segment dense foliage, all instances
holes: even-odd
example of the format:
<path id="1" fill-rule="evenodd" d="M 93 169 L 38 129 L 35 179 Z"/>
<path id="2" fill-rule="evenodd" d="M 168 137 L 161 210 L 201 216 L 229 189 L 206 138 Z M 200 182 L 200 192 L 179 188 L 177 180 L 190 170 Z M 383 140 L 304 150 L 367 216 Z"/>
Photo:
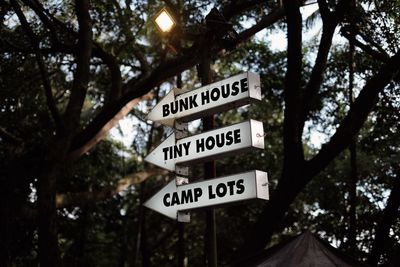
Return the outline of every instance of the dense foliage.
<path id="1" fill-rule="evenodd" d="M 142 203 L 175 176 L 144 163 L 143 157 L 172 132 L 170 128 L 145 120 L 145 114 L 170 90 L 181 83 L 188 90 L 201 85 L 197 67 L 206 57 L 211 59 L 212 79 L 216 81 L 244 71 L 260 73 L 263 98 L 261 102 L 215 115 L 216 128 L 252 118 L 264 122 L 265 150 L 230 156 L 217 161 L 217 177 L 255 169 L 267 171 L 269 175 L 271 200 L 267 202 L 254 201 L 216 209 L 218 265 L 227 265 L 308 229 L 355 258 L 373 265 L 382 264 L 394 266 L 399 263 L 400 241 L 400 165 L 400 100 L 399 1 L 256 1 L 91 1 L 0 0 L 0 266 L 205 266 L 208 261 L 204 211 L 191 211 L 191 223 L 183 225 L 144 208 Z M 164 4 L 175 13 L 179 26 L 171 35 L 159 35 L 151 19 Z M 191 180 L 206 178 L 202 166 L 198 164 L 191 167 Z M 273 39 L 286 33 L 288 43 L 279 49 L 271 49 Z M 123 122 L 133 125 L 129 134 L 118 123 L 123 116 L 129 118 Z M 222 12 L 219 17 L 205 19 L 213 6 Z M 190 126 L 191 134 L 202 131 L 202 125 L 197 121 Z M 117 129 L 114 135 L 106 135 L 114 125 Z M 124 146 L 128 136 L 133 143 Z"/>

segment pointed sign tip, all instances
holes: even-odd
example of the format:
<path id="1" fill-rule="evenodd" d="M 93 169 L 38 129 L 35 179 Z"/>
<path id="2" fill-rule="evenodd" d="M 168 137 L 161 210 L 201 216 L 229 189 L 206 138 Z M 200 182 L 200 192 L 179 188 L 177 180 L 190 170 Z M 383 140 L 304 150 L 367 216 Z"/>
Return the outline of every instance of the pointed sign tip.
<path id="1" fill-rule="evenodd" d="M 150 152 L 144 159 L 144 161 L 145 161 L 152 164 L 167 170 L 174 171 L 175 169 L 175 160 L 165 160 L 163 154 L 164 156 L 163 150 L 165 147 L 169 147 L 175 145 L 176 141 L 175 134 L 174 132 L 169 136 Z"/>
<path id="2" fill-rule="evenodd" d="M 162 121 L 166 120 L 171 119 L 170 116 L 166 116 L 170 118 L 164 118 L 165 116 L 163 113 L 162 106 L 167 103 L 172 102 L 175 100 L 175 96 L 174 89 L 172 89 L 153 107 L 151 111 L 147 114 L 146 119 L 164 124 Z"/>

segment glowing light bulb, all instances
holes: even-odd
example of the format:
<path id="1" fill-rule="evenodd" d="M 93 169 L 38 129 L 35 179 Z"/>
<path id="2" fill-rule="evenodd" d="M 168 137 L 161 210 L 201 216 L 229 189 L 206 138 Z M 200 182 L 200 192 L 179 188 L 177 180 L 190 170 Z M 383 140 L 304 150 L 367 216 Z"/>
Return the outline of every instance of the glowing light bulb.
<path id="1" fill-rule="evenodd" d="M 160 30 L 162 31 L 160 32 L 166 33 L 170 32 L 172 29 L 176 24 L 172 16 L 168 13 L 166 9 L 162 9 L 158 14 L 156 18 L 155 17 L 155 22 Z"/>

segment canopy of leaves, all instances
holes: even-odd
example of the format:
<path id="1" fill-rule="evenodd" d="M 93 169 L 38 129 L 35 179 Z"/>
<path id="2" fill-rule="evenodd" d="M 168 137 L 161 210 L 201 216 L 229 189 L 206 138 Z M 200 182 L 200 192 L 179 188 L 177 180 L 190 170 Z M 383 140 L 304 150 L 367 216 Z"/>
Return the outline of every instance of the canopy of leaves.
<path id="1" fill-rule="evenodd" d="M 301 78 L 291 81 L 292 46 L 273 51 L 268 37 L 284 31 L 292 41 L 293 17 L 284 17 L 290 8 L 281 6 L 279 1 L 92 1 L 86 11 L 90 18 L 90 50 L 86 77 L 79 74 L 83 64 L 84 15 L 79 12 L 82 2 L 58 1 L 12 0 L 0 2 L 0 239 L 0 266 L 32 266 L 42 264 L 39 255 L 43 253 L 41 224 L 47 219 L 55 230 L 49 229 L 56 241 L 59 263 L 68 266 L 177 266 L 181 254 L 189 266 L 204 266 L 206 261 L 205 248 L 205 217 L 202 211 L 192 211 L 191 223 L 184 226 L 143 208 L 142 203 L 174 177 L 143 163 L 143 157 L 173 130 L 145 120 L 145 114 L 181 79 L 185 90 L 200 87 L 196 66 L 206 56 L 211 56 L 212 79 L 216 81 L 244 71 L 260 73 L 262 96 L 261 102 L 215 115 L 216 128 L 250 119 L 263 121 L 265 134 L 265 150 L 230 156 L 217 161 L 217 177 L 255 169 L 268 171 L 272 202 L 248 202 L 216 209 L 218 256 L 218 265 L 228 265 L 251 241 L 263 250 L 265 243 L 274 244 L 309 228 L 342 250 L 363 261 L 370 257 L 386 205 L 399 177 L 400 145 L 399 135 L 400 117 L 399 65 L 389 66 L 399 52 L 400 1 L 358 1 L 356 6 L 347 6 L 346 1 L 298 1 L 305 6 L 318 6 L 310 17 L 300 20 L 300 35 L 307 36 L 317 28 L 322 28 L 315 37 L 299 43 L 298 55 Z M 349 101 L 349 82 L 353 84 L 355 102 L 365 90 L 368 81 L 380 78 L 380 69 L 388 65 L 393 75 L 377 94 L 368 116 L 361 124 L 338 138 L 343 148 L 329 160 L 309 171 L 305 171 L 312 161 L 326 151 L 333 151 L 330 140 L 338 133 L 351 112 Z M 134 126 L 130 148 L 104 134 L 119 120 L 118 113 L 131 103 L 137 104 L 125 114 Z M 349 241 L 353 203 L 350 196 L 351 156 L 346 147 L 353 138 L 356 142 L 357 165 L 355 213 L 356 221 L 356 248 Z M 381 254 L 380 263 L 389 263 L 400 250 L 400 222 L 397 209 Z M 169 36 L 160 36 L 150 19 L 164 4 L 173 12 L 178 22 L 177 30 Z M 217 9 L 237 33 L 236 40 L 229 39 L 219 27 L 205 22 L 205 17 L 213 6 Z M 206 178 L 201 165 L 191 166 L 190 180 Z M 287 207 L 272 200 L 284 198 L 278 193 L 288 193 Z M 192 123 L 191 134 L 202 131 L 202 124 Z M 250 231 L 272 226 L 255 238 Z M 47 199 L 53 206 L 46 211 L 40 199 Z M 356 47 L 351 64 L 349 40 Z M 83 96 L 80 105 L 73 103 L 80 91 Z M 269 225 L 262 220 L 269 217 L 274 222 Z M 49 181 L 48 190 L 42 185 Z M 300 151 L 303 158 L 296 159 Z"/>

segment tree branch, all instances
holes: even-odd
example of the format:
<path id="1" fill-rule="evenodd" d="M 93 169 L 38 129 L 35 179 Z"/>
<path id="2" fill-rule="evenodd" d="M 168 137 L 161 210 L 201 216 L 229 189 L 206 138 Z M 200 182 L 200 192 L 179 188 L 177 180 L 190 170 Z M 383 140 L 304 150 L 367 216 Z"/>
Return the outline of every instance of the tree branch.
<path id="1" fill-rule="evenodd" d="M 115 57 L 109 53 L 106 52 L 99 44 L 95 43 L 94 44 L 94 55 L 98 55 L 107 66 L 110 72 L 111 83 L 110 96 L 110 101 L 113 101 L 119 98 L 120 98 L 122 91 L 121 93 L 122 85 L 122 80 L 120 68 L 118 63 Z"/>
<path id="2" fill-rule="evenodd" d="M 140 64 L 140 68 L 142 72 L 142 75 L 146 76 L 147 75 L 150 73 L 151 69 L 149 63 L 146 58 L 142 51 L 135 42 L 131 47 L 135 56 L 139 62 Z"/>
<path id="3" fill-rule="evenodd" d="M 349 30 L 354 32 L 352 33 L 356 36 L 357 35 L 361 36 L 361 38 L 366 42 L 372 44 L 380 53 L 388 55 L 386 51 L 382 48 L 383 47 L 379 44 L 369 36 L 364 33 L 361 31 L 357 29 L 350 29 Z"/>
<path id="4" fill-rule="evenodd" d="M 90 63 L 92 48 L 92 30 L 91 21 L 89 13 L 89 0 L 76 0 L 75 5 L 79 28 L 78 36 L 76 60 L 77 64 L 72 87 L 71 94 L 64 116 L 66 121 L 66 128 L 70 130 L 78 129 L 79 125 L 81 111 L 84 101 L 86 95 L 90 72 Z"/>
<path id="5" fill-rule="evenodd" d="M 324 73 L 326 69 L 326 65 L 329 53 L 332 43 L 333 36 L 335 31 L 336 25 L 324 23 L 323 26 L 322 34 L 315 62 L 308 82 L 304 92 L 304 111 L 302 120 L 305 121 L 312 107 L 314 100 L 317 95 L 321 85 L 323 81 Z"/>
<path id="6" fill-rule="evenodd" d="M 57 131 L 60 132 L 63 127 L 61 119 L 53 97 L 52 90 L 48 73 L 41 53 L 39 47 L 40 47 L 39 42 L 36 36 L 33 31 L 30 27 L 28 22 L 25 16 L 21 10 L 19 5 L 17 1 L 13 0 L 9 2 L 11 3 L 20 21 L 22 26 L 27 34 L 31 42 L 34 51 L 41 75 L 46 97 L 47 105 L 54 121 L 56 126 Z"/>
<path id="7" fill-rule="evenodd" d="M 19 145 L 24 142 L 23 141 L 23 140 L 17 137 L 10 133 L 5 129 L 2 127 L 0 127 L 0 140 L 3 140 L 11 144 L 15 145 Z"/>
<path id="8" fill-rule="evenodd" d="M 113 128 L 123 118 L 132 110 L 134 106 L 142 100 L 146 99 L 150 99 L 151 93 L 146 95 L 133 99 L 120 109 L 99 131 L 92 136 L 88 134 L 89 135 L 84 135 L 85 131 L 81 132 L 81 134 L 75 137 L 73 141 L 72 149 L 67 157 L 71 160 L 75 160 L 95 146 L 99 142 L 103 139 L 104 136 L 108 134 L 109 130 Z M 112 114 L 102 113 L 106 116 L 112 116 Z M 76 143 L 83 144 L 76 147 Z M 101 120 L 103 118 L 97 117 Z M 86 140 L 85 143 L 81 141 Z M 110 104 L 110 108 L 113 104 Z M 119 107 L 116 104 L 115 107 Z M 114 111 L 114 109 L 111 110 Z"/>
<path id="9" fill-rule="evenodd" d="M 321 14 L 321 17 L 324 22 L 330 19 L 331 13 L 330 11 L 326 0 L 317 0 L 320 14 Z"/>
<path id="10" fill-rule="evenodd" d="M 48 29 L 49 29 L 52 42 L 55 44 L 59 43 L 55 26 L 44 12 L 44 8 L 40 2 L 33 0 L 35 1 L 26 0 L 22 0 L 24 4 L 30 7 L 36 13 L 39 18 Z"/>
<path id="11" fill-rule="evenodd" d="M 301 84 L 302 58 L 302 17 L 301 17 L 299 1 L 284 0 L 283 3 L 286 15 L 287 25 L 287 67 L 284 85 L 284 101 L 285 101 L 283 134 L 284 150 L 285 159 L 283 165 L 287 167 L 292 164 L 302 162 L 304 159 L 302 144 L 302 133 L 303 125 L 301 116 L 303 105 L 302 93 L 300 88 Z"/>
<path id="12" fill-rule="evenodd" d="M 40 2 L 36 1 L 23 0 L 28 6 L 32 8 L 47 28 L 49 28 L 52 38 L 54 48 L 66 51 L 74 52 L 73 49 L 67 48 L 71 45 L 60 43 L 57 37 L 55 26 L 53 22 L 56 22 L 59 27 L 63 28 L 66 33 L 74 37 L 79 38 L 79 34 L 67 27 L 60 21 L 53 16 L 46 12 L 43 6 Z M 120 69 L 117 61 L 114 56 L 104 50 L 100 45 L 93 41 L 93 56 L 96 56 L 100 58 L 108 68 L 110 72 L 111 85 L 110 96 L 110 100 L 112 101 L 119 98 L 121 96 L 121 92 L 122 82 Z"/>
<path id="13" fill-rule="evenodd" d="M 328 165 L 331 160 L 332 160 L 348 146 L 353 137 L 361 128 L 368 116 L 377 101 L 379 93 L 383 91 L 393 78 L 400 70 L 398 66 L 400 65 L 400 52 L 399 52 L 391 58 L 366 84 L 355 101 L 352 108 L 349 111 L 347 115 L 331 138 L 328 143 L 324 144 L 318 154 L 314 156 L 311 160 L 306 163 L 307 167 L 307 176 L 312 177 Z"/>
<path id="14" fill-rule="evenodd" d="M 132 185 L 139 184 L 149 178 L 149 177 L 161 175 L 167 175 L 169 172 L 158 168 L 156 169 L 151 169 L 149 170 L 131 174 L 117 182 L 116 185 L 103 189 L 99 191 L 95 191 L 75 193 L 60 193 L 56 195 L 56 205 L 57 209 L 85 205 L 110 198 L 111 197 L 126 189 Z"/>
<path id="15" fill-rule="evenodd" d="M 366 53 L 375 59 L 384 63 L 387 63 L 390 58 L 390 56 L 385 52 L 375 50 L 375 49 L 368 45 L 363 43 L 355 37 L 356 36 L 352 34 L 345 30 L 342 30 L 341 32 L 344 37 L 350 41 L 354 43 L 354 45 L 358 47 Z"/>
<path id="16" fill-rule="evenodd" d="M 259 5 L 264 3 L 267 1 L 261 0 L 253 0 L 249 1 L 232 1 L 231 0 L 230 5 L 225 6 L 222 11 L 223 16 L 228 20 L 232 18 L 238 14 L 239 13 L 238 11 L 242 12 L 243 11 L 247 10 L 257 5 Z"/>
<path id="17" fill-rule="evenodd" d="M 267 27 L 273 24 L 284 17 L 285 12 L 283 8 L 276 8 L 267 15 L 262 18 L 258 23 L 250 28 L 245 30 L 239 34 L 239 35 L 242 40 L 246 40 L 258 32 Z"/>
<path id="18" fill-rule="evenodd" d="M 326 69 L 327 60 L 332 43 L 333 36 L 336 28 L 339 22 L 343 19 L 345 8 L 348 4 L 347 0 L 338 2 L 335 12 L 330 12 L 328 8 L 327 4 L 325 0 L 318 0 L 318 4 L 323 22 L 323 27 L 321 39 L 319 45 L 317 56 L 312 70 L 311 75 L 304 92 L 304 106 L 303 121 L 305 121 L 312 107 L 314 100 L 317 95 L 323 81 L 324 73 Z"/>

